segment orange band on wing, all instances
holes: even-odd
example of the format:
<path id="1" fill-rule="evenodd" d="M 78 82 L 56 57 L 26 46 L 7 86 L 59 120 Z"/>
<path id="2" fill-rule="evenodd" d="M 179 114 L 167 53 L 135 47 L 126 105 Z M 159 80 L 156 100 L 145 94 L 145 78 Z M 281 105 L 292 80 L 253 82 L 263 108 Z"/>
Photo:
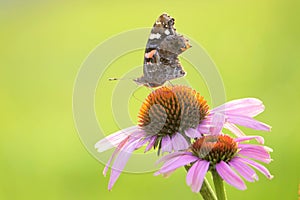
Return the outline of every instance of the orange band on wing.
<path id="1" fill-rule="evenodd" d="M 153 50 L 147 53 L 145 53 L 145 57 L 148 58 L 152 58 L 153 56 L 156 52 L 156 50 Z"/>

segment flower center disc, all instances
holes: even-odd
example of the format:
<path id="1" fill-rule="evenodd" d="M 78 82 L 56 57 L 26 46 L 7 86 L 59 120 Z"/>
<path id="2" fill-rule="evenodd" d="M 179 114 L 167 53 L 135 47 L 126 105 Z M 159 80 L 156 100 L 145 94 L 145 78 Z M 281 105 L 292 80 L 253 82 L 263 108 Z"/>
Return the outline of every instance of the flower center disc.
<path id="1" fill-rule="evenodd" d="M 186 86 L 164 86 L 150 93 L 143 103 L 139 112 L 138 119 L 139 117 L 139 126 L 145 130 L 147 134 L 152 135 L 156 135 L 162 137 L 167 135 L 171 136 L 178 132 L 183 134 L 185 130 L 191 128 L 195 128 L 205 117 L 208 113 L 209 108 L 204 99 L 199 93 L 192 89 Z"/>
<path id="2" fill-rule="evenodd" d="M 216 136 L 205 136 L 198 139 L 193 143 L 191 147 L 191 152 L 192 150 L 193 154 L 204 160 L 210 161 L 209 162 L 213 165 L 218 163 L 221 161 L 227 162 L 231 160 L 234 156 L 238 150 L 237 145 L 237 143 L 230 137 L 226 135 L 220 135 Z"/>

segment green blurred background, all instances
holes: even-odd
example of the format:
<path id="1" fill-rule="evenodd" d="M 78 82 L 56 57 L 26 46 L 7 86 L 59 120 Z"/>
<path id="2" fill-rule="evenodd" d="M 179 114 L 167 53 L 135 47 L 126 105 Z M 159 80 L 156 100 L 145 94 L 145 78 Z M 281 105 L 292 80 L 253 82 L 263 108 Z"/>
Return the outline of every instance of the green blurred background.
<path id="1" fill-rule="evenodd" d="M 299 174 L 299 112 L 300 38 L 299 18 L 300 1 L 296 0 L 261 1 L 255 0 L 171 1 L 92 1 L 88 3 L 84 1 L 7 1 L 0 1 L 0 77 L 1 93 L 0 183 L 0 199 L 158 199 L 199 199 L 198 194 L 193 194 L 185 184 L 185 170 L 179 170 L 172 176 L 167 179 L 149 174 L 122 174 L 112 192 L 107 191 L 108 178 L 102 176 L 103 165 L 98 162 L 88 153 L 78 137 L 73 120 L 72 111 L 72 95 L 75 78 L 82 62 L 97 45 L 113 35 L 132 29 L 151 26 L 156 18 L 164 11 L 176 18 L 177 31 L 186 33 L 204 47 L 215 62 L 223 78 L 228 100 L 245 97 L 258 97 L 263 100 L 267 110 L 257 118 L 273 126 L 272 133 L 249 132 L 265 136 L 266 144 L 274 149 L 272 156 L 274 160 L 268 167 L 275 177 L 271 182 L 260 174 L 260 181 L 255 183 L 247 183 L 248 189 L 244 191 L 239 191 L 232 187 L 226 185 L 229 199 L 296 199 L 298 194 Z M 118 130 L 115 124 L 105 124 L 105 135 Z M 96 112 L 99 118 L 108 116 L 108 120 L 112 120 L 112 113 L 108 110 L 104 112 Z M 133 111 L 131 115 L 135 119 L 140 103 L 130 104 Z M 102 92 L 109 94 L 115 83 L 108 84 Z M 120 75 L 117 67 L 109 73 Z M 142 63 L 142 52 L 137 59 Z M 125 60 L 123 66 L 131 69 Z M 139 99 L 146 98 L 140 93 Z"/>

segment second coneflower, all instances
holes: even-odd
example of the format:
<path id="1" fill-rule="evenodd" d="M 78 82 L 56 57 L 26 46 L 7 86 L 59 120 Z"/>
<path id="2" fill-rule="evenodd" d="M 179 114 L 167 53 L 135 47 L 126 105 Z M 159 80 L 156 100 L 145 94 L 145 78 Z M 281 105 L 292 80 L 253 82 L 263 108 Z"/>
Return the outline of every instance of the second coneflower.
<path id="1" fill-rule="evenodd" d="M 157 175 L 161 174 L 165 175 L 169 175 L 178 168 L 185 166 L 189 169 L 186 178 L 186 182 L 191 188 L 193 192 L 199 192 L 207 172 L 210 171 L 213 173 L 215 186 L 218 194 L 218 185 L 216 185 L 216 179 L 223 179 L 229 184 L 241 190 L 245 190 L 246 186 L 240 176 L 242 176 L 246 181 L 253 182 L 259 179 L 256 173 L 252 168 L 256 169 L 265 175 L 268 179 L 272 179 L 273 177 L 265 167 L 256 161 L 267 163 L 271 162 L 271 158 L 269 153 L 273 150 L 263 145 L 244 144 L 241 142 L 253 139 L 257 139 L 263 143 L 263 138 L 259 136 L 249 136 L 239 137 L 234 139 L 227 135 L 220 134 L 218 135 L 214 135 L 204 136 L 194 141 L 188 150 L 169 154 L 159 160 L 158 162 L 163 162 L 164 164 L 159 171 L 154 174 Z"/>

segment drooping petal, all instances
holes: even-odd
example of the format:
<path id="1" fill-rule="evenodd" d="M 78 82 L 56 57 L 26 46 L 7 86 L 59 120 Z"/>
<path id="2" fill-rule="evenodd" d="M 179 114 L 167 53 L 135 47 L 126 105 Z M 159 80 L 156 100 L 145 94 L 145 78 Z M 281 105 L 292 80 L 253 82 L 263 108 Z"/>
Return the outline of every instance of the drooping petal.
<path id="1" fill-rule="evenodd" d="M 243 144 L 239 143 L 238 146 L 238 147 L 242 149 L 255 147 L 256 149 L 256 147 L 261 148 L 263 149 L 261 150 L 268 152 L 268 153 L 273 152 L 273 149 L 267 146 L 263 146 L 252 144 Z"/>
<path id="2" fill-rule="evenodd" d="M 244 190 L 246 189 L 246 186 L 243 180 L 232 170 L 228 164 L 223 161 L 219 162 L 221 163 L 216 164 L 216 169 L 218 173 L 221 177 L 223 179 L 229 184 L 237 188 L 237 189 Z"/>
<path id="3" fill-rule="evenodd" d="M 172 152 L 173 147 L 170 137 L 167 135 L 163 137 L 161 143 L 161 153 L 163 154 L 165 152 L 170 152 L 168 153 Z"/>
<path id="4" fill-rule="evenodd" d="M 231 123 L 227 122 L 224 124 L 224 128 L 228 129 L 230 131 L 238 137 L 242 137 L 246 135 L 235 125 Z"/>
<path id="5" fill-rule="evenodd" d="M 140 148 L 146 144 L 148 141 L 149 143 L 150 137 L 146 138 L 138 139 L 139 141 L 135 147 L 134 151 L 135 150 L 136 150 Z"/>
<path id="6" fill-rule="evenodd" d="M 238 137 L 245 137 L 246 135 L 235 125 L 231 123 L 227 122 L 224 124 L 224 128 L 228 129 L 230 131 Z M 263 140 L 263 138 L 261 137 L 259 138 L 255 138 L 259 143 L 264 144 L 260 142 L 264 141 Z"/>
<path id="7" fill-rule="evenodd" d="M 178 168 L 191 163 L 197 160 L 198 158 L 194 156 L 188 155 L 184 155 L 180 156 L 174 157 L 166 162 L 154 175 L 164 174 L 174 170 Z"/>
<path id="8" fill-rule="evenodd" d="M 108 169 L 111 163 L 118 155 L 120 151 L 122 151 L 123 148 L 127 146 L 126 145 L 131 143 L 135 141 L 140 141 L 137 143 L 139 144 L 135 146 L 135 149 L 137 149 L 144 145 L 149 139 L 148 138 L 144 138 L 144 133 L 140 131 L 136 131 L 131 134 L 131 135 L 127 137 L 122 141 L 120 142 L 110 158 L 106 164 L 106 165 L 103 171 L 103 175 L 106 176 Z"/>
<path id="9" fill-rule="evenodd" d="M 221 113 L 215 113 L 212 118 L 212 128 L 210 130 L 211 135 L 216 135 L 220 134 L 221 131 L 225 122 L 225 115 Z"/>
<path id="10" fill-rule="evenodd" d="M 190 138 L 200 138 L 201 136 L 201 134 L 197 129 L 193 128 L 189 128 L 189 129 L 185 131 L 185 135 L 189 137 Z"/>
<path id="11" fill-rule="evenodd" d="M 120 151 L 121 150 L 117 148 L 116 150 L 115 148 L 115 150 L 110 158 L 106 164 L 104 170 L 103 171 L 103 175 L 106 176 L 108 169 L 112 161 Z"/>
<path id="12" fill-rule="evenodd" d="M 204 178 L 208 170 L 209 166 L 209 162 L 205 160 L 198 160 L 198 161 L 193 164 L 193 165 L 189 170 L 186 177 L 186 181 L 188 186 L 190 186 L 193 192 L 199 192 L 202 186 Z"/>
<path id="13" fill-rule="evenodd" d="M 242 136 L 244 137 L 235 138 L 234 141 L 237 142 L 241 142 L 250 140 L 255 139 L 261 144 L 264 144 L 264 138 L 260 136 Z"/>
<path id="14" fill-rule="evenodd" d="M 269 152 L 270 149 L 263 146 L 254 145 L 248 144 L 239 144 L 238 147 L 242 149 L 239 152 L 239 154 L 247 157 L 261 161 L 265 163 L 270 163 L 272 159 L 271 158 Z"/>
<path id="15" fill-rule="evenodd" d="M 255 182 L 253 181 L 258 180 L 258 177 L 254 170 L 243 162 L 241 161 L 239 157 L 234 157 L 229 163 L 229 165 L 233 168 L 243 177 L 248 181 L 251 182 Z"/>
<path id="16" fill-rule="evenodd" d="M 255 168 L 263 174 L 269 179 L 271 179 L 275 176 L 271 175 L 271 174 L 268 170 L 267 168 L 266 168 L 262 165 L 256 162 L 246 158 L 241 158 L 241 161 L 246 163 Z"/>
<path id="17" fill-rule="evenodd" d="M 264 111 L 265 108 L 263 104 L 259 99 L 253 98 L 242 98 L 244 99 L 239 99 L 230 101 L 224 104 L 213 109 L 212 109 L 211 113 L 220 112 L 222 112 L 228 114 L 239 115 L 244 116 L 253 117 L 259 114 Z"/>
<path id="18" fill-rule="evenodd" d="M 170 154 L 166 155 L 162 157 L 158 160 L 157 159 L 156 164 L 158 164 L 162 162 L 166 162 L 171 159 L 175 157 L 186 155 L 188 155 L 192 156 L 193 154 L 190 152 L 182 151 L 178 151 L 180 152 L 174 152 Z"/>
<path id="19" fill-rule="evenodd" d="M 109 149 L 113 148 L 117 146 L 126 138 L 134 132 L 137 131 L 139 131 L 139 127 L 135 126 L 133 126 L 119 131 L 110 135 L 109 135 L 96 143 L 95 146 L 98 152 L 103 152 Z"/>
<path id="20" fill-rule="evenodd" d="M 227 121 L 231 123 L 236 124 L 250 128 L 254 129 L 255 130 L 270 131 L 271 129 L 272 128 L 268 125 L 264 123 L 258 121 L 250 117 L 246 116 L 234 115 L 230 114 L 230 116 L 228 113 L 227 118 L 228 116 Z"/>
<path id="21" fill-rule="evenodd" d="M 142 129 L 140 128 L 138 128 L 137 131 L 132 132 L 132 133 L 129 138 L 129 140 L 133 141 L 138 140 L 140 140 L 143 141 L 140 139 L 145 138 L 149 140 L 151 137 L 152 136 L 147 136 L 146 132 Z"/>
<path id="22" fill-rule="evenodd" d="M 206 115 L 206 118 L 201 121 L 197 128 L 197 129 L 201 136 L 202 133 L 203 134 L 209 134 L 210 132 L 211 127 L 212 129 L 212 116 L 210 113 L 207 117 Z"/>
<path id="23" fill-rule="evenodd" d="M 189 146 L 188 142 L 187 141 L 180 133 L 176 133 L 173 137 L 172 135 L 171 141 L 173 146 L 173 150 L 176 151 L 184 150 L 188 148 Z"/>
<path id="24" fill-rule="evenodd" d="M 176 171 L 176 169 L 172 170 L 166 173 L 162 174 L 162 175 L 164 178 L 168 178 L 172 173 Z M 158 174 L 154 174 L 155 176 Z"/>
<path id="25" fill-rule="evenodd" d="M 108 186 L 108 190 L 111 190 L 116 181 L 120 175 L 120 174 L 124 168 L 133 151 L 147 142 L 139 139 L 136 139 L 125 144 L 116 158 L 114 162 L 112 167 L 111 172 L 110 178 Z"/>
<path id="26" fill-rule="evenodd" d="M 106 165 L 103 171 L 103 175 L 106 176 L 108 169 L 111 163 L 119 153 L 128 141 L 129 137 L 129 136 L 126 138 L 122 141 L 121 141 L 115 150 L 110 158 L 106 164 Z"/>
<path id="27" fill-rule="evenodd" d="M 151 149 L 152 149 L 157 138 L 156 136 L 152 136 L 149 140 L 149 142 L 147 146 L 146 147 L 144 152 L 146 153 L 147 152 Z"/>

